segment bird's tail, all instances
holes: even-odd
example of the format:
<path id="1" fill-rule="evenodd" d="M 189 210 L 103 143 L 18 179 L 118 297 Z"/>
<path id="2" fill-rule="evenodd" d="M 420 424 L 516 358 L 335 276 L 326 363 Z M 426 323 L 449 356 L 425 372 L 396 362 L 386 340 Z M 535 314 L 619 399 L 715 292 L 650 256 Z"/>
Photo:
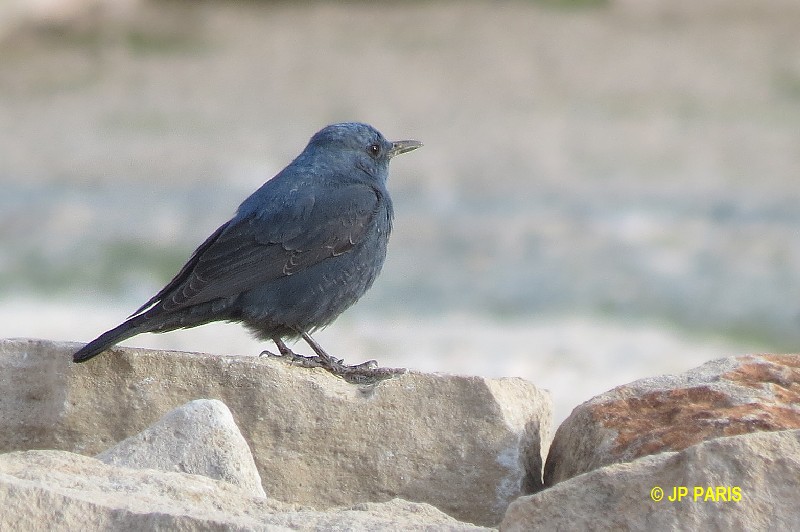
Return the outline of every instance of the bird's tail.
<path id="1" fill-rule="evenodd" d="M 94 340 L 87 344 L 73 355 L 73 362 L 77 363 L 86 361 L 98 355 L 110 347 L 142 332 L 145 332 L 141 326 L 147 318 L 142 313 L 129 319 L 120 325 L 104 333 Z"/>

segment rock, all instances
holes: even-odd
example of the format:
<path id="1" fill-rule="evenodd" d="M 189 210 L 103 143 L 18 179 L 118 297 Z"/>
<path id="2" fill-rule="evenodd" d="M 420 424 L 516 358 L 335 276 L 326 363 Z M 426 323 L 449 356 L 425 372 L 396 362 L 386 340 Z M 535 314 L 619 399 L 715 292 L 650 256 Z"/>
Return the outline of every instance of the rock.
<path id="1" fill-rule="evenodd" d="M 382 532 L 386 530 L 463 532 L 495 530 L 457 521 L 434 507 L 423 503 L 414 503 L 400 499 L 394 499 L 384 503 L 364 503 L 345 508 L 338 508 L 325 512 L 297 512 L 276 517 L 273 521 L 288 526 L 293 526 L 298 522 L 302 523 L 300 529 L 327 530 L 346 530 Z"/>
<path id="2" fill-rule="evenodd" d="M 522 379 L 497 379 L 409 373 L 373 386 L 354 386 L 318 369 L 297 368 L 275 358 L 223 356 L 117 348 L 85 364 L 74 365 L 70 359 L 78 344 L 30 340 L 0 340 L 0 451 L 51 448 L 93 455 L 142 430 L 173 408 L 198 397 L 219 399 L 227 405 L 250 447 L 267 493 L 279 500 L 322 508 L 368 502 L 384 502 L 396 498 L 427 503 L 462 521 L 486 525 L 499 523 L 509 502 L 541 485 L 542 441 L 548 435 L 551 415 L 550 397 Z"/>
<path id="3" fill-rule="evenodd" d="M 0 530 L 174 530 L 195 531 L 218 530 L 383 530 L 387 529 L 471 531 L 481 528 L 459 522 L 428 505 L 396 500 L 381 504 L 368 504 L 322 512 L 250 495 L 249 490 L 201 476 L 144 469 L 131 469 L 106 464 L 96 459 L 62 451 L 26 451 L 0 455 Z"/>
<path id="4" fill-rule="evenodd" d="M 677 452 L 667 452 L 601 468 L 565 481 L 531 496 L 524 496 L 511 504 L 500 528 L 505 532 L 541 530 L 800 530 L 800 511 L 797 504 L 800 485 L 800 430 L 777 432 L 762 432 L 710 440 Z M 652 499 L 656 486 L 663 491 L 663 499 L 656 501 Z"/>
<path id="5" fill-rule="evenodd" d="M 544 480 L 547 486 L 608 464 L 630 461 L 640 457 L 667 451 L 679 451 L 697 443 L 719 437 L 762 431 L 771 431 L 800 428 L 800 355 L 752 355 L 713 361 L 681 375 L 643 379 L 614 389 L 598 396 L 577 407 L 558 429 L 551 445 L 545 469 Z"/>
<path id="6" fill-rule="evenodd" d="M 108 464 L 138 469 L 154 469 L 195 474 L 232 483 L 249 491 L 251 495 L 265 497 L 260 477 L 248 445 L 235 423 L 232 414 L 225 404 L 217 400 L 198 399 L 169 412 L 155 423 L 140 433 L 130 437 L 95 457 Z"/>

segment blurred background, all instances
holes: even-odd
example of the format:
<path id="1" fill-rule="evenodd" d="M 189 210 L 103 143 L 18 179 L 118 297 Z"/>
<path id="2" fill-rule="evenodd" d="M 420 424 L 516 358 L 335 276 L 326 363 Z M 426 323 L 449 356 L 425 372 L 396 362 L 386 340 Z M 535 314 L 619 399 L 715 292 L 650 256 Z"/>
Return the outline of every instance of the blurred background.
<path id="1" fill-rule="evenodd" d="M 358 120 L 372 123 L 388 137 L 422 139 L 425 148 L 393 161 L 390 184 L 397 220 L 384 271 L 366 297 L 316 338 L 328 349 L 353 364 L 374 357 L 383 365 L 452 373 L 523 377 L 552 392 L 558 421 L 590 396 L 638 378 L 684 371 L 713 358 L 760 351 L 794 352 L 800 342 L 800 4 L 795 0 L 549 0 L 505 2 L 281 2 L 102 0 L 0 0 L 0 336 L 86 341 L 117 324 L 165 284 L 204 238 L 232 215 L 238 203 L 295 157 L 313 133 L 332 121 Z M 191 330 L 132 338 L 125 345 L 256 355 L 265 347 L 237 325 L 215 324 Z"/>

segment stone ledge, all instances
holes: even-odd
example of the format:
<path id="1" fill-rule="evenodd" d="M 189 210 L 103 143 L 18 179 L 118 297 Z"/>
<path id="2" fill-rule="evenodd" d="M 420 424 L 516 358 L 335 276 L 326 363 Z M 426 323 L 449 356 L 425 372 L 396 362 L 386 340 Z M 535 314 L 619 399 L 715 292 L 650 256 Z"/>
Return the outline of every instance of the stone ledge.
<path id="1" fill-rule="evenodd" d="M 117 347 L 86 364 L 72 364 L 71 355 L 80 344 L 21 339 L 0 341 L 0 385 L 5 392 L 0 398 L 0 452 L 34 449 L 55 449 L 93 455 L 145 429 L 168 411 L 195 399 L 218 399 L 227 405 L 253 454 L 266 494 L 276 499 L 322 509 L 368 502 L 383 502 L 398 498 L 430 504 L 461 521 L 492 526 L 501 520 L 509 503 L 540 485 L 544 451 L 540 443 L 550 431 L 551 407 L 548 395 L 522 379 L 497 379 L 409 373 L 373 386 L 353 386 L 323 371 L 294 367 L 275 359 L 155 351 Z"/>

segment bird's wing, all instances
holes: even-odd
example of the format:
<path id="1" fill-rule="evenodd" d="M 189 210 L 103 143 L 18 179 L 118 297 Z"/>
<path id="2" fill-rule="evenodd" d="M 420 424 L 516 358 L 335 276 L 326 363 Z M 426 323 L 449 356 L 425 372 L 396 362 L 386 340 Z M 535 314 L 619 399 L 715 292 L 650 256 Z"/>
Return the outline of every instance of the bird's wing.
<path id="1" fill-rule="evenodd" d="M 323 194 L 307 195 L 301 200 L 254 212 L 241 218 L 237 217 L 215 231 L 192 255 L 189 260 L 172 281 L 134 314 L 138 314 L 155 304 L 166 312 L 221 298 L 233 296 L 264 283 L 299 272 L 321 261 L 347 252 L 364 239 L 378 209 L 380 197 L 376 190 L 361 184 L 326 189 Z"/>

